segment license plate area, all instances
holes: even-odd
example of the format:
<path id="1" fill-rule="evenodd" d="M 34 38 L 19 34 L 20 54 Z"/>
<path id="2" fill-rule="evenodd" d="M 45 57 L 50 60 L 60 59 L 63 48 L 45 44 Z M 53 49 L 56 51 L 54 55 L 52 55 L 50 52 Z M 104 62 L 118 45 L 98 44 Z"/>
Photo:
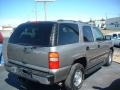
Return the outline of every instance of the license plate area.
<path id="1" fill-rule="evenodd" d="M 23 68 L 18 68 L 18 70 L 17 70 L 19 75 L 26 78 L 32 78 L 31 70 Z"/>

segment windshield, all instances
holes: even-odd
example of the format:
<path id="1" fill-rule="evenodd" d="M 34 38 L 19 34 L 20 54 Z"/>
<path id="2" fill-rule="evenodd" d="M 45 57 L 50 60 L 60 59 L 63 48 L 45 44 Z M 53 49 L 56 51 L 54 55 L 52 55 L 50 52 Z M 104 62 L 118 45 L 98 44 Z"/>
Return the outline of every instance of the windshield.
<path id="1" fill-rule="evenodd" d="M 9 40 L 10 43 L 18 44 L 29 45 L 45 46 L 50 46 L 50 39 L 52 30 L 55 25 L 55 23 L 51 22 L 47 23 L 49 22 L 42 22 L 40 23 L 31 23 L 23 24 L 17 27 L 14 32 L 11 36 Z"/>

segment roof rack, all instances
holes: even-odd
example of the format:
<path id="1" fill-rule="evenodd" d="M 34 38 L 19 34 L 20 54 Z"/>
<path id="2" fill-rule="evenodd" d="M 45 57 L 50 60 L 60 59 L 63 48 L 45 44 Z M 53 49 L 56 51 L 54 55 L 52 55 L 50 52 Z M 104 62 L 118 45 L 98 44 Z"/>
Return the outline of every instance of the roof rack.
<path id="1" fill-rule="evenodd" d="M 69 21 L 76 22 L 78 21 L 72 20 L 66 20 L 60 19 L 56 21 Z"/>

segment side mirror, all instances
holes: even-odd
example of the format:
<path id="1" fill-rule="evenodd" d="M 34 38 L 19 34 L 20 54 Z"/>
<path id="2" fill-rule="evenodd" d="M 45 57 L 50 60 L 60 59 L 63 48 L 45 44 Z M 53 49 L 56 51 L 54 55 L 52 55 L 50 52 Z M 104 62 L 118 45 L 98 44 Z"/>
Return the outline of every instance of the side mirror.
<path id="1" fill-rule="evenodd" d="M 104 38 L 106 40 L 111 40 L 111 35 L 105 35 Z"/>
<path id="2" fill-rule="evenodd" d="M 103 38 L 96 38 L 97 41 L 103 41 L 105 39 Z"/>

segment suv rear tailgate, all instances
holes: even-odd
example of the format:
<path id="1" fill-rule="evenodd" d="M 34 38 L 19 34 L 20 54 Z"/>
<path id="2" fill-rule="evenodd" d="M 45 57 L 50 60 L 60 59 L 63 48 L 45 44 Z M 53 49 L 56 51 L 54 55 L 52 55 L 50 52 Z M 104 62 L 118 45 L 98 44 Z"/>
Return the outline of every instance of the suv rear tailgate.
<path id="1" fill-rule="evenodd" d="M 48 56 L 49 48 L 48 47 L 44 47 L 40 48 L 41 47 L 26 46 L 14 44 L 10 44 L 9 42 L 7 49 L 8 49 L 7 52 L 8 50 L 7 55 L 9 60 L 10 59 L 21 62 L 25 64 L 29 64 L 42 67 L 48 68 L 48 57 L 45 56 Z"/>

